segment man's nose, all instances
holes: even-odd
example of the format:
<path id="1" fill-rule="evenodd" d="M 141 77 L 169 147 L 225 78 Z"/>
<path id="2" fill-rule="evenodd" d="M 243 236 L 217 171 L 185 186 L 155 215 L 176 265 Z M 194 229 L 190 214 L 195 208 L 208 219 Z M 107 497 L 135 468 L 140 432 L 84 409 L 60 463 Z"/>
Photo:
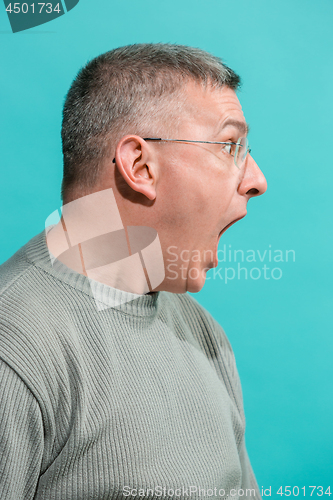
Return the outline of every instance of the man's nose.
<path id="1" fill-rule="evenodd" d="M 266 179 L 264 175 L 250 154 L 248 154 L 246 160 L 244 167 L 243 174 L 241 181 L 238 188 L 239 193 L 246 196 L 247 194 L 248 198 L 261 195 L 267 190 L 267 183 Z"/>

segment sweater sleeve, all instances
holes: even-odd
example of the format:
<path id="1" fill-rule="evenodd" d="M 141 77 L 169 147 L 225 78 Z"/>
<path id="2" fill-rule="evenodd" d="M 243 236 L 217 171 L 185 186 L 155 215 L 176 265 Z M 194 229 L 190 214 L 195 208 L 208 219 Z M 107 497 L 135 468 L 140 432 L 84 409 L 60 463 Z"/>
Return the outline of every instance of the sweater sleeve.
<path id="1" fill-rule="evenodd" d="M 35 496 L 40 470 L 43 453 L 43 422 L 38 402 L 18 375 L 4 362 L 0 359 L 0 496 L 1 500 L 32 500 Z"/>

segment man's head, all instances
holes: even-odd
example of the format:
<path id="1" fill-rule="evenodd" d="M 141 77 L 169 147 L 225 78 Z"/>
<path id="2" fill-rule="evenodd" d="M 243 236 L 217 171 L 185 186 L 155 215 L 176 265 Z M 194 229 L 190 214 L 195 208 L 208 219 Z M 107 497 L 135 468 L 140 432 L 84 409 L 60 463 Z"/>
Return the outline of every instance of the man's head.
<path id="1" fill-rule="evenodd" d="M 240 78 L 217 58 L 198 49 L 174 45 L 148 44 L 130 46 L 114 50 L 96 58 L 80 71 L 69 92 L 65 103 L 62 134 L 64 159 L 63 199 L 65 203 L 81 196 L 109 188 L 113 189 L 124 225 L 146 225 L 157 230 L 161 243 L 166 269 L 166 278 L 157 290 L 167 290 L 175 292 L 199 291 L 204 284 L 206 270 L 217 265 L 216 250 L 221 231 L 236 220 L 244 216 L 248 199 L 264 192 L 266 188 L 265 178 L 249 153 L 240 169 L 235 165 L 227 145 L 186 142 L 146 141 L 146 137 L 194 141 L 235 142 L 247 134 L 247 127 L 236 92 Z"/>
<path id="2" fill-rule="evenodd" d="M 72 192 L 85 193 L 95 186 L 105 164 L 114 153 L 117 142 L 123 135 L 132 134 L 146 136 L 153 132 L 162 136 L 171 136 L 176 133 L 182 116 L 182 110 L 188 81 L 195 81 L 204 87 L 211 85 L 218 88 L 225 86 L 236 90 L 240 82 L 239 77 L 219 59 L 199 49 L 183 46 L 163 44 L 139 44 L 119 48 L 98 56 L 82 68 L 73 82 L 66 98 L 63 113 L 62 136 L 64 163 L 64 174 L 62 192 L 64 200 L 70 197 Z"/>

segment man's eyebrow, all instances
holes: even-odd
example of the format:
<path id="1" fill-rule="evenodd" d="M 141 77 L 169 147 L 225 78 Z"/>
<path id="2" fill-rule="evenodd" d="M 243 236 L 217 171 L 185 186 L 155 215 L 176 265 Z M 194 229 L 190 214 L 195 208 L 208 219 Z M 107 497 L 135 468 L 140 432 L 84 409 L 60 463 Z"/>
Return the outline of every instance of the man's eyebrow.
<path id="1" fill-rule="evenodd" d="M 249 124 L 246 123 L 241 121 L 230 119 L 228 119 L 223 123 L 221 128 L 220 131 L 221 131 L 228 126 L 232 126 L 238 129 L 242 135 L 243 134 L 245 137 L 249 132 L 250 128 Z"/>

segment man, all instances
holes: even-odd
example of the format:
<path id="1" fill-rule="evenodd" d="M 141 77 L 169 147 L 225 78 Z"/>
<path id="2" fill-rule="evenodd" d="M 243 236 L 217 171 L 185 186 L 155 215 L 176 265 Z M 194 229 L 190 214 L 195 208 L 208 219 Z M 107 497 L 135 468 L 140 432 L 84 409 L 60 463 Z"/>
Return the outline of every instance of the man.
<path id="1" fill-rule="evenodd" d="M 0 427 L 2 436 L 0 493 L 2 499 L 93 499 L 100 500 L 126 497 L 231 498 L 260 496 L 246 450 L 244 438 L 245 424 L 240 383 L 231 347 L 220 325 L 187 293 L 201 290 L 208 270 L 217 265 L 217 245 L 223 231 L 246 214 L 247 200 L 266 191 L 266 180 L 250 154 L 246 138 L 248 130 L 236 92 L 240 78 L 219 59 L 197 49 L 175 45 L 145 44 L 119 48 L 98 57 L 81 70 L 68 93 L 64 108 L 62 133 L 64 161 L 62 220 L 35 237 L 0 268 L 0 374 L 1 388 Z"/>

